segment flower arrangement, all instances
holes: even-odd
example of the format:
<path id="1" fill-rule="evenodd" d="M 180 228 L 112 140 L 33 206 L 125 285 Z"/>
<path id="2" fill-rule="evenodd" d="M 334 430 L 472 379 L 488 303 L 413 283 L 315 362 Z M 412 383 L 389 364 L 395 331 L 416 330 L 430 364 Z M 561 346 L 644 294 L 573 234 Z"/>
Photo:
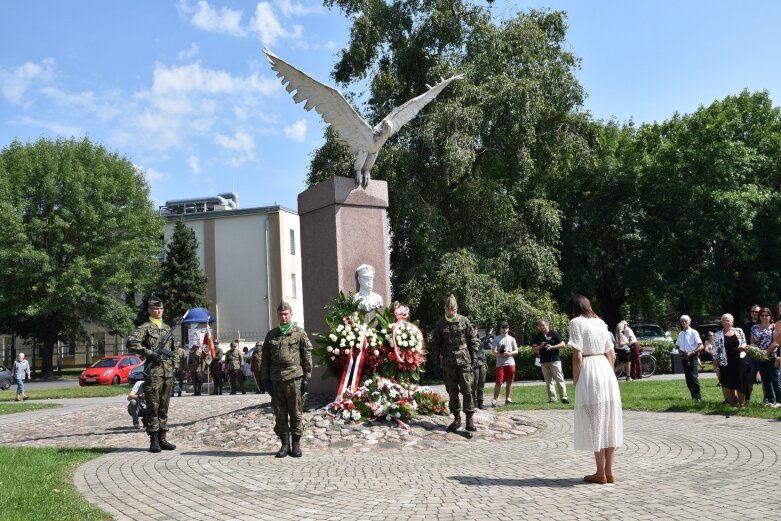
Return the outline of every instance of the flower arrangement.
<path id="1" fill-rule="evenodd" d="M 393 308 L 386 308 L 385 312 L 377 316 L 377 320 L 381 328 L 380 332 L 385 342 L 380 351 L 385 357 L 380 372 L 384 375 L 402 381 L 419 381 L 424 368 L 426 354 L 423 334 L 416 324 L 409 322 L 409 309 L 395 301 Z"/>
<path id="2" fill-rule="evenodd" d="M 362 375 L 369 375 L 375 373 L 381 362 L 380 357 L 380 349 L 384 340 L 373 327 L 365 322 L 365 313 L 357 309 L 357 305 L 351 295 L 346 295 L 341 291 L 333 304 L 327 308 L 325 319 L 329 327 L 329 333 L 316 333 L 314 336 L 319 346 L 313 349 L 313 353 L 317 358 L 317 365 L 326 367 L 325 375 L 339 377 L 352 356 L 357 355 L 361 349 L 365 348 Z"/>
<path id="3" fill-rule="evenodd" d="M 751 358 L 758 361 L 768 361 L 768 356 L 766 351 L 757 347 L 753 345 L 748 345 L 746 348 L 746 354 Z"/>
<path id="4" fill-rule="evenodd" d="M 395 421 L 404 428 L 409 428 L 405 423 L 417 414 L 447 414 L 447 404 L 439 394 L 426 387 L 421 387 L 403 382 L 397 382 L 379 375 L 364 380 L 359 388 L 354 391 L 346 391 L 326 408 L 330 416 L 339 422 L 377 421 L 381 420 L 390 421 Z"/>

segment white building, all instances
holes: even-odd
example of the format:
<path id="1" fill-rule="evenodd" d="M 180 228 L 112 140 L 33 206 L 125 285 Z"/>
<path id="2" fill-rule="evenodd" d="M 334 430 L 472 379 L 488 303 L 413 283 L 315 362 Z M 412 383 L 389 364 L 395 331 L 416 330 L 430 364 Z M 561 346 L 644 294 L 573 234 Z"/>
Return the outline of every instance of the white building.
<path id="1" fill-rule="evenodd" d="M 281 300 L 287 300 L 293 309 L 293 320 L 299 326 L 304 327 L 303 299 L 301 281 L 301 258 L 299 218 L 295 211 L 279 206 L 238 209 L 238 196 L 232 193 L 225 193 L 215 197 L 169 201 L 160 210 L 166 219 L 165 240 L 169 244 L 177 219 L 183 219 L 185 224 L 194 231 L 198 244 L 197 254 L 203 271 L 207 278 L 208 297 L 212 304 L 210 311 L 215 320 L 216 336 L 223 344 L 237 338 L 252 345 L 257 340 L 263 340 L 267 332 L 277 325 L 276 308 Z"/>

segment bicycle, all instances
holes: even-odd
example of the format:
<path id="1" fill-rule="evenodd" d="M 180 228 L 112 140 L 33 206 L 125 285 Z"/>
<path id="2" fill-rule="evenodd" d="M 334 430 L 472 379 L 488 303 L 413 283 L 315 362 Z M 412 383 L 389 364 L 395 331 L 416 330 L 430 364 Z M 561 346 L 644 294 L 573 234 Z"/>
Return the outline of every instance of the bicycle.
<path id="1" fill-rule="evenodd" d="M 643 378 L 649 378 L 655 373 L 657 365 L 657 361 L 653 355 L 649 353 L 641 353 L 640 357 L 642 369 L 642 374 Z M 624 377 L 625 373 L 624 368 L 622 368 L 616 371 L 616 377 L 620 379 L 620 378 Z"/>

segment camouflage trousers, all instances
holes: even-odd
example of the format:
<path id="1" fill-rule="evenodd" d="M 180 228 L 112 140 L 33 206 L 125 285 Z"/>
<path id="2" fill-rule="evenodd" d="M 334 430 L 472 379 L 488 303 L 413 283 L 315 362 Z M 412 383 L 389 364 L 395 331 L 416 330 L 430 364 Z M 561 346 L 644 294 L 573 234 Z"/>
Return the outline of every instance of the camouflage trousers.
<path id="1" fill-rule="evenodd" d="M 474 380 L 474 374 L 471 366 L 462 367 L 451 365 L 445 365 L 443 369 L 443 378 L 446 390 L 449 396 L 449 403 L 451 414 L 458 414 L 462 410 L 461 397 L 463 397 L 463 410 L 468 413 L 474 412 L 475 408 L 475 403 L 472 391 Z"/>
<path id="2" fill-rule="evenodd" d="M 474 370 L 473 399 L 476 405 L 478 402 L 482 402 L 484 398 L 484 391 L 485 383 L 486 379 L 487 369 L 485 364 L 481 364 L 478 368 Z"/>
<path id="3" fill-rule="evenodd" d="M 274 431 L 277 436 L 283 436 L 289 434 L 301 436 L 303 433 L 303 407 L 300 389 L 301 381 L 301 377 L 296 379 L 285 381 L 272 381 L 273 392 L 272 401 L 272 406 L 275 418 L 275 424 Z"/>
<path id="4" fill-rule="evenodd" d="M 146 416 L 147 418 L 146 432 L 168 431 L 167 422 L 171 391 L 173 387 L 173 379 L 172 375 L 165 376 L 151 375 L 145 375 L 144 391 L 147 410 Z"/>

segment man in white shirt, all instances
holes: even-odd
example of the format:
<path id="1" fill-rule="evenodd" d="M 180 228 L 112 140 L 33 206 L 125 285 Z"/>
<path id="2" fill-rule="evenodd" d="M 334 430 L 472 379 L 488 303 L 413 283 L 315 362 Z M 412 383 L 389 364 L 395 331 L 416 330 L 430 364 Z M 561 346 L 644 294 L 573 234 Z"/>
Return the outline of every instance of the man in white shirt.
<path id="1" fill-rule="evenodd" d="M 505 405 L 512 404 L 511 393 L 515 372 L 515 361 L 514 357 L 518 352 L 516 340 L 509 333 L 509 325 L 506 321 L 502 321 L 500 328 L 500 334 L 495 336 L 492 347 L 496 358 L 496 371 L 494 392 L 492 402 L 492 407 L 496 407 L 502 384 L 506 382 L 505 399 Z"/>
<path id="2" fill-rule="evenodd" d="M 133 427 L 137 429 L 141 428 L 139 421 L 139 416 L 144 421 L 144 425 L 146 425 L 145 417 L 146 411 L 146 406 L 144 394 L 144 381 L 141 380 L 136 382 L 127 397 L 128 401 L 128 413 L 130 414 L 133 421 Z"/>
<path id="3" fill-rule="evenodd" d="M 698 332 L 690 327 L 691 320 L 688 315 L 680 316 L 681 330 L 678 336 L 676 344 L 678 347 L 684 370 L 687 386 L 693 399 L 697 402 L 701 402 L 701 392 L 698 373 L 699 369 L 698 358 L 698 353 L 704 348 Z"/>

